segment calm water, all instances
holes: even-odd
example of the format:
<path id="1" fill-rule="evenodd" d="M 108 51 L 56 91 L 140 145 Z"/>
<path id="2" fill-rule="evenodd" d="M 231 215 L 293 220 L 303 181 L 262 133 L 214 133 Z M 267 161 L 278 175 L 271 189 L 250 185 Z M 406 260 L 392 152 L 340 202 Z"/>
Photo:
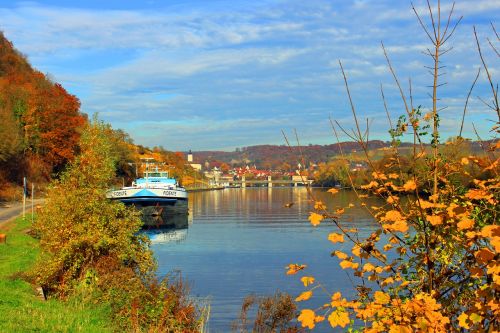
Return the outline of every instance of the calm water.
<path id="1" fill-rule="evenodd" d="M 295 297 L 304 290 L 299 279 L 301 275 L 287 276 L 285 268 L 290 263 L 308 264 L 306 275 L 312 275 L 330 291 L 341 291 L 347 295 L 353 288 L 349 277 L 338 265 L 338 260 L 329 255 L 334 250 L 350 251 L 350 244 L 333 244 L 327 240 L 328 233 L 336 230 L 332 224 L 325 223 L 315 228 L 311 226 L 307 218 L 312 206 L 305 188 L 294 188 L 263 188 L 229 189 L 218 191 L 191 193 L 189 199 L 190 214 L 188 228 L 161 233 L 148 232 L 153 242 L 152 248 L 158 260 L 160 275 L 179 270 L 188 282 L 193 296 L 210 299 L 211 308 L 209 328 L 211 332 L 229 332 L 233 321 L 238 317 L 243 299 L 249 294 L 270 295 L 278 289 Z M 373 220 L 358 205 L 346 211 L 341 221 L 359 229 L 361 234 L 369 234 L 374 228 Z M 331 209 L 357 202 L 352 191 L 342 191 L 334 196 L 322 189 L 314 189 L 313 194 Z M 302 304 L 302 308 L 316 308 L 327 300 L 326 296 L 316 297 Z M 295 203 L 290 209 L 282 206 L 290 202 Z M 322 323 L 323 328 L 318 331 L 327 331 L 327 323 Z M 318 288 L 317 295 L 321 295 Z"/>

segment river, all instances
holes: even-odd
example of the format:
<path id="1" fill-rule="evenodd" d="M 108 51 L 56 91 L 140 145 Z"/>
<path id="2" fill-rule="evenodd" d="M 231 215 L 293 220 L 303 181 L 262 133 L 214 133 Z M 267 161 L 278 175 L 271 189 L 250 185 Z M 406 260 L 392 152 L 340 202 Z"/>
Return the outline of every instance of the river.
<path id="1" fill-rule="evenodd" d="M 189 193 L 189 207 L 188 228 L 158 232 L 147 232 L 152 240 L 152 248 L 158 261 L 160 276 L 179 270 L 190 286 L 191 294 L 197 298 L 209 300 L 211 307 L 209 326 L 210 332 L 230 332 L 232 322 L 238 317 L 243 300 L 248 294 L 271 295 L 277 290 L 289 293 L 295 297 L 305 290 L 300 281 L 302 275 L 313 275 L 329 292 L 340 291 L 345 295 L 353 294 L 352 277 L 339 267 L 337 258 L 331 258 L 330 253 L 335 250 L 349 252 L 352 246 L 348 243 L 333 244 L 327 240 L 327 235 L 337 229 L 332 223 L 325 222 L 314 228 L 307 219 L 313 205 L 305 188 L 265 188 L 264 187 Z M 312 189 L 313 195 L 332 209 L 346 206 L 351 202 L 357 206 L 347 209 L 341 220 L 343 224 L 358 228 L 361 235 L 369 235 L 375 227 L 374 221 L 360 205 L 352 191 L 341 191 L 335 196 L 323 189 Z M 309 301 L 301 302 L 301 308 L 315 308 L 328 301 L 328 296 L 315 289 L 316 295 Z M 304 274 L 287 276 L 285 267 L 291 263 L 307 264 Z M 319 324 L 318 332 L 330 331 L 326 322 Z M 283 207 L 288 203 L 293 203 L 292 207 Z"/>

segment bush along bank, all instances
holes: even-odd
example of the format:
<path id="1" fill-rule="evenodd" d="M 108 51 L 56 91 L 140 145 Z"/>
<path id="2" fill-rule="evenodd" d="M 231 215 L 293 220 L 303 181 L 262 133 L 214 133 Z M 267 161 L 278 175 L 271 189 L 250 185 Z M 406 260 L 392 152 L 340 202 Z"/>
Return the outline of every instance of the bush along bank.
<path id="1" fill-rule="evenodd" d="M 34 234 L 40 239 L 41 253 L 29 275 L 33 282 L 43 287 L 49 297 L 63 299 L 80 294 L 87 295 L 91 302 L 109 304 L 113 325 L 122 330 L 138 332 L 197 332 L 200 324 L 198 307 L 188 299 L 186 289 L 180 280 L 167 278 L 160 280 L 155 276 L 156 266 L 147 237 L 139 233 L 142 223 L 137 212 L 119 203 L 106 200 L 105 193 L 115 174 L 113 153 L 106 132 L 108 126 L 95 119 L 83 130 L 80 143 L 80 153 L 60 179 L 54 182 L 48 191 L 46 202 L 33 227 Z"/>

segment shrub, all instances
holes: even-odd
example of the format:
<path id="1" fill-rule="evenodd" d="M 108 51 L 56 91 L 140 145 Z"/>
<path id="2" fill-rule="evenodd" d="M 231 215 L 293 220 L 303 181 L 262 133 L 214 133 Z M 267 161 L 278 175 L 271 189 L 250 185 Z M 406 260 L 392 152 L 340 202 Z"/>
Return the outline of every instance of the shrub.
<path id="1" fill-rule="evenodd" d="M 155 275 L 156 264 L 149 248 L 149 241 L 146 236 L 139 233 L 142 224 L 137 211 L 122 204 L 105 198 L 105 193 L 115 174 L 113 157 L 111 144 L 106 135 L 110 127 L 94 119 L 83 131 L 80 143 L 80 153 L 58 180 L 53 182 L 48 191 L 46 201 L 34 225 L 34 232 L 39 236 L 42 253 L 32 274 L 33 279 L 51 296 L 63 298 L 76 293 L 88 294 L 91 299 L 110 303 L 117 326 L 126 329 L 133 329 L 138 332 L 152 329 L 156 332 L 169 331 L 185 332 L 194 331 L 197 326 L 197 309 L 185 296 L 186 290 L 177 283 L 170 283 L 167 279 L 159 282 Z"/>

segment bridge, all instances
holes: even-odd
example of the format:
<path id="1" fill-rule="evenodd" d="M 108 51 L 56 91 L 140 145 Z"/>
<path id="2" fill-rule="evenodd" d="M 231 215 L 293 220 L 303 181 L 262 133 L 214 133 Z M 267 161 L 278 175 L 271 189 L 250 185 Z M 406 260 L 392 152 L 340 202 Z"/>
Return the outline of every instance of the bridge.
<path id="1" fill-rule="evenodd" d="M 224 180 L 220 182 L 226 184 L 230 186 L 236 186 L 240 185 L 242 189 L 248 186 L 266 186 L 270 188 L 274 186 L 281 186 L 285 185 L 297 187 L 299 185 L 311 185 L 313 181 L 305 178 L 299 177 L 294 177 L 288 180 L 281 179 L 277 179 L 273 180 L 271 176 L 268 176 L 267 181 L 266 179 L 250 180 L 246 180 L 244 175 L 241 180 Z"/>

